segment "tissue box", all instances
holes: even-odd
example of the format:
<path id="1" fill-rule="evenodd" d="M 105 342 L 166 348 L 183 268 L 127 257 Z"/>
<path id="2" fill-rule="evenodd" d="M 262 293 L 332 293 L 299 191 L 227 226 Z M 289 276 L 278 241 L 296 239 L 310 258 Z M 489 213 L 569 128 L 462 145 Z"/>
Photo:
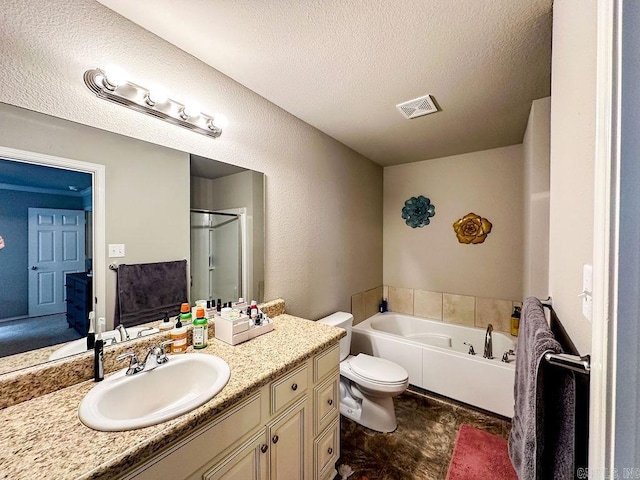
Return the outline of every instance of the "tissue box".
<path id="1" fill-rule="evenodd" d="M 273 330 L 273 321 L 265 316 L 262 325 L 252 325 L 249 317 L 242 314 L 239 318 L 229 319 L 218 315 L 215 320 L 215 337 L 220 340 L 231 345 L 236 345 Z"/>

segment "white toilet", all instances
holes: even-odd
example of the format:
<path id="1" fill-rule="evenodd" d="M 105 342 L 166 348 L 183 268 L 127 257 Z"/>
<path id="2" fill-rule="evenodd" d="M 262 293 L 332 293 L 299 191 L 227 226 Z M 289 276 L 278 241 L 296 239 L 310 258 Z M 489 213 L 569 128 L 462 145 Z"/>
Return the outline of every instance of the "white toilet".
<path id="1" fill-rule="evenodd" d="M 342 328 L 347 331 L 347 335 L 340 340 L 340 411 L 342 415 L 370 429 L 381 432 L 393 432 L 397 426 L 395 411 L 392 397 L 396 396 L 405 391 L 408 385 L 408 374 L 405 369 L 391 361 L 361 353 L 355 356 L 350 355 L 351 333 L 351 328 L 353 324 L 353 317 L 350 313 L 338 312 L 321 319 L 317 322 Z"/>

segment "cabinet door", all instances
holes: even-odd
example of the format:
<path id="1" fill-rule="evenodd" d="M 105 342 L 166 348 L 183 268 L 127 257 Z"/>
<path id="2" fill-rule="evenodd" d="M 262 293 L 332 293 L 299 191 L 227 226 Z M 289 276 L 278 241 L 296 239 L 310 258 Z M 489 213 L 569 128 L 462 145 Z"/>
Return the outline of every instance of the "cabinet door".
<path id="1" fill-rule="evenodd" d="M 268 476 L 268 456 L 269 445 L 266 434 L 266 429 L 241 447 L 235 452 L 227 457 L 213 468 L 202 476 L 203 480 L 267 480 Z"/>
<path id="2" fill-rule="evenodd" d="M 270 478 L 280 480 L 304 480 L 305 424 L 305 416 L 308 410 L 306 399 L 297 405 L 270 424 L 268 429 L 269 433 L 270 447 Z"/>

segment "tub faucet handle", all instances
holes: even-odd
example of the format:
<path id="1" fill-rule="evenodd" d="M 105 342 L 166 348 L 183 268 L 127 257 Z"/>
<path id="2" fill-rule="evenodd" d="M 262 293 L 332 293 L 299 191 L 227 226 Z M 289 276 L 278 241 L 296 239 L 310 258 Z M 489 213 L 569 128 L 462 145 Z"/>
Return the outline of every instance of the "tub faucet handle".
<path id="1" fill-rule="evenodd" d="M 503 354 L 501 362 L 508 363 L 510 362 L 509 355 L 514 356 L 515 356 L 515 354 L 514 350 L 510 349 Z"/>
<path id="2" fill-rule="evenodd" d="M 476 355 L 474 348 L 472 344 L 467 342 L 463 342 L 464 344 L 469 346 L 468 354 L 471 355 Z"/>

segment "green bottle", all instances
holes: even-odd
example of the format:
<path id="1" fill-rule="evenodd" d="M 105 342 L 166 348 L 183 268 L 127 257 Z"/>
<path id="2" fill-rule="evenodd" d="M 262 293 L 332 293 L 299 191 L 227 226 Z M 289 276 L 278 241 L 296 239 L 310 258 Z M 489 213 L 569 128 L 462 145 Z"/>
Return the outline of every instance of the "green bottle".
<path id="1" fill-rule="evenodd" d="M 193 322 L 193 347 L 196 349 L 202 349 L 208 346 L 208 321 L 205 317 L 204 307 L 197 307 L 196 312 L 196 318 Z"/>

